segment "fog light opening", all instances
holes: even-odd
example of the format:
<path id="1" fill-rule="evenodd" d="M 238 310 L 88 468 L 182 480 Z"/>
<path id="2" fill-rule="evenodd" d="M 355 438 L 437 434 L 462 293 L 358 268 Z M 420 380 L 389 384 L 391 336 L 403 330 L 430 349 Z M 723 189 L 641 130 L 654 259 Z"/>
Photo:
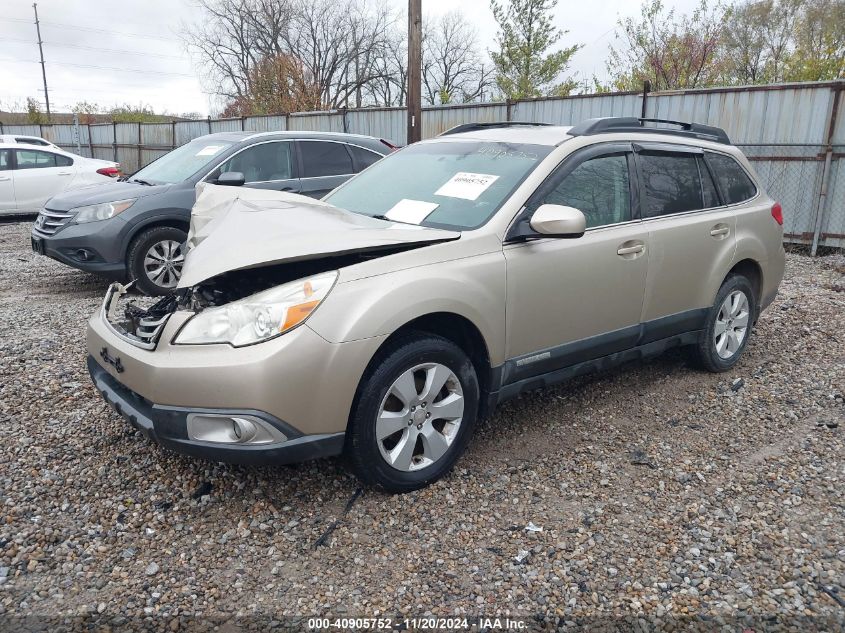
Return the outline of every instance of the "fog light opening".
<path id="1" fill-rule="evenodd" d="M 187 432 L 189 439 L 198 441 L 225 444 L 267 444 L 284 442 L 288 439 L 280 430 L 273 425 L 256 417 L 243 415 L 229 415 L 198 413 L 193 413 L 186 416 Z"/>

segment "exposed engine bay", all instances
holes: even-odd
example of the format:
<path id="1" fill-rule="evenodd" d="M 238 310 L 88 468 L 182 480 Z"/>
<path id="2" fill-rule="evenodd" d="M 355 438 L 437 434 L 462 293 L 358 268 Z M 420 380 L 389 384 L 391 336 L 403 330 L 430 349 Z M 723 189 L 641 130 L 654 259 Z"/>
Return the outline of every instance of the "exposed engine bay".
<path id="1" fill-rule="evenodd" d="M 383 249 L 325 257 L 309 260 L 283 263 L 227 272 L 200 283 L 193 287 L 177 290 L 178 308 L 198 312 L 207 307 L 220 306 L 285 283 L 324 272 L 339 269 L 365 261 L 428 245 L 427 244 L 404 245 Z"/>

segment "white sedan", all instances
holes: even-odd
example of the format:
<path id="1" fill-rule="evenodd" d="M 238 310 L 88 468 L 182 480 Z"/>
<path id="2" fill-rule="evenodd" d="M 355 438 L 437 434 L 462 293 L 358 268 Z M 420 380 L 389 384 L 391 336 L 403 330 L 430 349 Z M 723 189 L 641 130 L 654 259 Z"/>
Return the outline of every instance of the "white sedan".
<path id="1" fill-rule="evenodd" d="M 65 191 L 108 182 L 120 175 L 119 163 L 87 158 L 52 147 L 38 147 L 17 143 L 0 143 L 0 215 L 37 213 L 52 196 Z"/>
<path id="2" fill-rule="evenodd" d="M 12 135 L 6 134 L 4 135 L 0 135 L 0 143 L 24 144 L 40 146 L 61 151 L 59 147 L 53 143 L 41 137 L 25 135 Z"/>

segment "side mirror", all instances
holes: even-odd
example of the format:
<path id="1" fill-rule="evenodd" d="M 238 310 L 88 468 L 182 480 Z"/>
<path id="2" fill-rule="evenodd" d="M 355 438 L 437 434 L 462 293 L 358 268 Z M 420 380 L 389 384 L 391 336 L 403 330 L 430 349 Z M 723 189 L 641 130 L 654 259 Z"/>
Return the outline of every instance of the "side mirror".
<path id="1" fill-rule="evenodd" d="M 228 186 L 242 186 L 245 182 L 245 175 L 241 172 L 223 172 L 217 178 L 214 184 Z"/>
<path id="2" fill-rule="evenodd" d="M 555 237 L 570 238 L 577 238 L 582 236 L 586 229 L 586 218 L 581 211 L 573 207 L 551 204 L 543 204 L 533 214 L 530 221 L 530 228 L 538 234 Z"/>

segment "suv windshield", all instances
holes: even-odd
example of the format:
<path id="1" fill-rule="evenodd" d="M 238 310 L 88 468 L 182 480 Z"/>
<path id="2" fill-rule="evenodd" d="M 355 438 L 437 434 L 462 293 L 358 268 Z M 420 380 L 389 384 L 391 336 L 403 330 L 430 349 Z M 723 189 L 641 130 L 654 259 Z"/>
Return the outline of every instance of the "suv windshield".
<path id="1" fill-rule="evenodd" d="M 356 213 L 427 226 L 464 230 L 477 228 L 487 222 L 515 189 L 553 148 L 540 145 L 456 140 L 412 145 L 386 157 L 324 198 L 326 202 Z"/>
<path id="2" fill-rule="evenodd" d="M 230 147 L 233 143 L 226 141 L 207 139 L 197 139 L 182 146 L 164 155 L 132 175 L 129 180 L 139 180 L 154 184 L 170 184 L 183 181 L 193 175 L 221 155 L 223 151 Z"/>

